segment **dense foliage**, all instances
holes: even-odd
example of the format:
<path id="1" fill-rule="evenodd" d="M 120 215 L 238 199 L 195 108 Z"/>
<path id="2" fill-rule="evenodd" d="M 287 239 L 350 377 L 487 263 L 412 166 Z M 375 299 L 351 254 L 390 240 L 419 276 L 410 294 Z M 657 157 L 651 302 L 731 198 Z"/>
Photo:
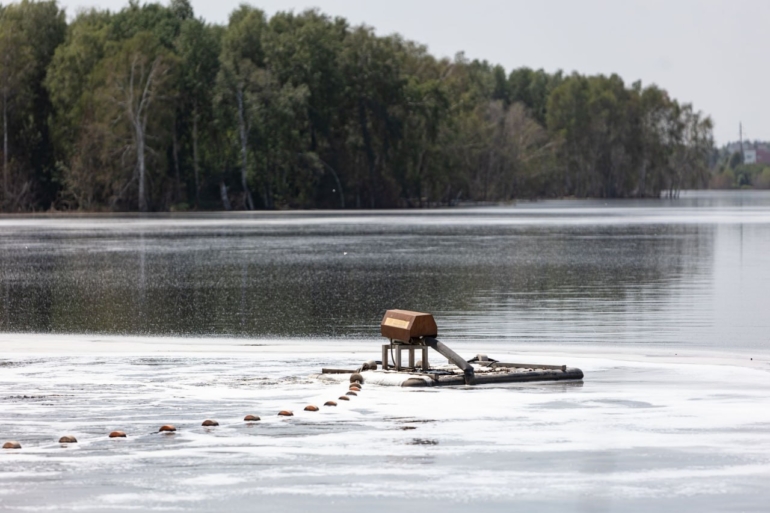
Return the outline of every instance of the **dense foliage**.
<path id="1" fill-rule="evenodd" d="M 3 210 L 66 209 L 161 210 L 195 208 L 372 208 L 450 204 L 460 201 L 503 201 L 523 197 L 654 197 L 707 182 L 707 164 L 713 148 L 710 120 L 655 86 L 627 85 L 617 76 L 566 75 L 522 68 L 511 71 L 458 54 L 454 59 L 437 59 L 420 45 L 397 36 L 376 36 L 372 29 L 313 11 L 277 14 L 270 18 L 258 9 L 244 5 L 231 14 L 227 26 L 210 25 L 195 17 L 188 0 L 172 0 L 169 5 L 130 3 L 118 13 L 95 9 L 78 13 L 69 25 L 55 1 L 20 1 L 0 10 L 0 97 L 3 115 L 3 180 L 0 198 Z"/>

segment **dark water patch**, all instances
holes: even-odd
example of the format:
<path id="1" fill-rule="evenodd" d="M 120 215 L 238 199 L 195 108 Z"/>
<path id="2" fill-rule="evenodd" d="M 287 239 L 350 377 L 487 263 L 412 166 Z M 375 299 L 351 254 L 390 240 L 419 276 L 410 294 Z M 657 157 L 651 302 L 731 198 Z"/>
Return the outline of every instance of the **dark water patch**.
<path id="1" fill-rule="evenodd" d="M 430 445 L 432 446 L 439 445 L 439 441 L 432 439 L 415 438 L 407 442 L 408 445 Z"/>
<path id="2" fill-rule="evenodd" d="M 411 424 L 416 423 L 433 423 L 438 421 L 431 419 L 418 419 L 411 417 L 388 417 L 383 420 L 389 421 L 393 421 L 401 423 L 407 423 Z"/>
<path id="3" fill-rule="evenodd" d="M 603 400 L 593 400 L 589 403 L 595 403 L 611 405 L 621 406 L 634 409 L 643 408 L 659 408 L 663 406 L 661 406 L 646 402 L 642 401 L 623 400 L 617 399 L 607 399 Z"/>
<path id="4" fill-rule="evenodd" d="M 770 349 L 763 306 L 770 270 L 763 260 L 770 251 L 770 194 L 755 195 L 750 202 L 733 194 L 717 194 L 705 201 L 698 198 L 676 202 L 548 202 L 474 211 L 327 213 L 184 216 L 47 218 L 0 220 L 0 330 L 26 332 L 263 337 L 379 337 L 377 326 L 385 308 L 394 307 L 428 311 L 438 315 L 441 336 L 457 340 L 509 343 L 683 346 L 719 349 Z"/>
<path id="5" fill-rule="evenodd" d="M 530 408 L 541 409 L 539 408 L 548 409 L 578 409 L 593 408 L 597 408 L 600 406 L 587 404 L 583 402 L 561 401 L 550 401 L 547 402 L 530 405 Z"/>
<path id="6" fill-rule="evenodd" d="M 385 462 L 388 464 L 401 466 L 402 465 L 432 465 L 436 464 L 436 459 L 434 456 L 416 455 L 411 455 L 409 456 L 386 456 Z"/>
<path id="7" fill-rule="evenodd" d="M 54 398 L 75 397 L 71 395 L 67 395 L 56 394 L 52 395 L 14 395 L 3 398 L 5 400 L 16 402 L 20 401 L 31 402 L 41 401 L 45 400 L 49 400 Z"/>

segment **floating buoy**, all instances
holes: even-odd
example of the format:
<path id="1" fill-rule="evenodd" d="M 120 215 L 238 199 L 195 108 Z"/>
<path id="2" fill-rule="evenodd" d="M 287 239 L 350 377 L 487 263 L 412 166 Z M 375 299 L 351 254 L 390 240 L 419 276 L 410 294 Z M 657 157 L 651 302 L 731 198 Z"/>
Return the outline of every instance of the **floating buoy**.
<path id="1" fill-rule="evenodd" d="M 345 394 L 348 396 L 357 396 L 357 393 L 353 391 L 350 391 Z"/>
<path id="2" fill-rule="evenodd" d="M 205 420 L 202 424 L 202 426 L 209 427 L 215 426 L 219 426 L 219 424 L 217 421 L 213 420 Z"/>
<path id="3" fill-rule="evenodd" d="M 159 432 L 175 432 L 176 430 L 176 428 L 172 425 L 164 425 L 160 427 Z"/>
<path id="4" fill-rule="evenodd" d="M 362 389 L 359 385 L 355 384 L 351 384 L 349 388 L 349 390 L 358 392 L 362 390 Z"/>
<path id="5" fill-rule="evenodd" d="M 428 382 L 421 378 L 409 378 L 401 384 L 402 387 L 425 387 L 429 386 Z"/>
<path id="6" fill-rule="evenodd" d="M 337 406 L 337 403 L 334 401 L 328 401 L 324 403 L 324 406 Z"/>
<path id="7" fill-rule="evenodd" d="M 348 398 L 350 397 L 345 396 L 341 396 L 337 399 L 347 401 L 351 400 Z"/>
<path id="8" fill-rule="evenodd" d="M 7 441 L 9 442 L 5 442 L 2 448 L 5 449 L 21 449 L 21 446 L 19 442 L 13 441 Z"/>
<path id="9" fill-rule="evenodd" d="M 255 421 L 259 421 L 261 420 L 259 416 L 250 415 L 246 415 L 244 418 L 244 421 L 250 422 Z"/>
<path id="10" fill-rule="evenodd" d="M 278 413 L 279 416 L 292 416 L 294 415 L 292 411 L 284 410 L 283 410 Z"/>
<path id="11" fill-rule="evenodd" d="M 59 439 L 59 443 L 77 443 L 77 439 L 73 436 L 72 436 L 66 435 L 68 436 L 64 436 Z"/>
<path id="12" fill-rule="evenodd" d="M 314 412 L 319 410 L 320 409 L 316 406 L 312 405 L 309 405 L 304 408 L 304 411 L 309 411 Z"/>
<path id="13" fill-rule="evenodd" d="M 351 375 L 350 380 L 351 383 L 357 382 L 363 384 L 364 380 L 361 374 L 357 373 L 355 373 Z"/>
<path id="14" fill-rule="evenodd" d="M 109 434 L 109 438 L 125 438 L 126 436 L 126 434 L 122 431 L 114 431 Z"/>

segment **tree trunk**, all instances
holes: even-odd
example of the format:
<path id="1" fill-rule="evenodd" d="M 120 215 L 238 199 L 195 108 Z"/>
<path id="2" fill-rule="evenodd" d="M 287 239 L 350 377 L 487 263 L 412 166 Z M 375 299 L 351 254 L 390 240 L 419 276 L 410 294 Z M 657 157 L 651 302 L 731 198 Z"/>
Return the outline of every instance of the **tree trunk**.
<path id="1" fill-rule="evenodd" d="M 172 137 L 173 155 L 175 171 L 175 180 L 176 184 L 175 191 L 175 198 L 176 202 L 179 202 L 182 196 L 181 191 L 181 181 L 180 174 L 179 157 L 178 155 L 179 151 L 179 147 L 177 133 L 177 126 L 175 122 L 174 124 Z"/>
<path id="2" fill-rule="evenodd" d="M 262 185 L 263 197 L 262 195 L 263 207 L 266 209 L 270 209 L 269 198 L 269 179 L 270 159 L 269 148 L 267 142 L 262 149 L 262 154 L 264 155 L 265 165 L 265 171 L 261 181 Z"/>
<path id="3" fill-rule="evenodd" d="M 247 132 L 245 120 L 243 96 L 243 92 L 238 90 L 236 95 L 238 104 L 239 130 L 240 134 L 241 144 L 242 163 L 241 174 L 242 187 L 246 197 L 246 205 L 249 210 L 254 210 L 254 205 L 251 193 L 248 187 L 247 180 Z"/>
<path id="4" fill-rule="evenodd" d="M 199 168 L 198 145 L 198 113 L 197 104 L 195 105 L 193 116 L 193 162 L 195 186 L 195 208 L 197 209 L 199 205 L 199 193 L 200 189 L 199 176 Z"/>
<path id="5" fill-rule="evenodd" d="M 227 187 L 224 181 L 220 181 L 220 195 L 223 205 L 223 206 L 226 211 L 230 211 L 232 208 L 228 196 Z"/>
<path id="6" fill-rule="evenodd" d="M 340 203 L 340 208 L 345 210 L 345 204 L 344 193 L 342 185 L 340 180 L 336 172 L 333 167 L 324 161 L 319 158 L 319 161 L 331 172 L 334 179 L 337 185 L 337 190 L 339 191 Z"/>
<path id="7" fill-rule="evenodd" d="M 423 188 L 422 185 L 422 179 L 424 167 L 426 151 L 424 149 L 420 154 L 418 164 L 417 180 L 417 184 L 418 204 L 419 208 L 423 208 L 422 195 Z"/>
<path id="8" fill-rule="evenodd" d="M 365 150 L 367 158 L 369 173 L 370 185 L 371 189 L 370 204 L 371 208 L 375 208 L 376 204 L 376 185 L 375 162 L 375 157 L 370 134 L 368 127 L 368 123 L 364 103 L 362 99 L 359 99 L 359 122 L 361 127 Z"/>
<path id="9" fill-rule="evenodd" d="M 8 202 L 9 191 L 8 186 L 8 132 L 7 109 L 7 94 L 4 92 L 3 99 L 3 194 L 3 203 Z"/>
<path id="10" fill-rule="evenodd" d="M 148 208 L 146 199 L 145 188 L 145 177 L 146 171 L 145 164 L 145 142 L 143 129 L 140 123 L 136 123 L 137 165 L 139 176 L 139 208 L 140 212 L 147 212 Z"/>

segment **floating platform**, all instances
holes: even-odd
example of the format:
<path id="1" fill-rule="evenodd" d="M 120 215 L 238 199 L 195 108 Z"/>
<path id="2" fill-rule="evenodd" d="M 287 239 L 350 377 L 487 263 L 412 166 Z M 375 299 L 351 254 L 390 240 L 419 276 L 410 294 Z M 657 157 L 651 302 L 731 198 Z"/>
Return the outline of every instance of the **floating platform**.
<path id="1" fill-rule="evenodd" d="M 408 387 L 422 387 L 495 384 L 525 382 L 546 381 L 582 380 L 584 376 L 580 369 L 565 366 L 499 362 L 480 354 L 469 360 L 464 359 L 447 346 L 435 338 L 439 330 L 431 314 L 401 310 L 388 310 L 381 323 L 381 334 L 391 341 L 382 346 L 382 361 L 367 361 L 358 370 L 332 369 L 322 369 L 322 374 L 351 374 L 350 380 L 375 384 Z M 433 349 L 448 360 L 449 365 L 430 366 L 428 360 L 429 349 Z M 402 350 L 408 351 L 408 365 L 402 365 Z M 415 362 L 416 352 L 421 352 L 422 360 Z"/>
<path id="2" fill-rule="evenodd" d="M 419 369 L 385 370 L 360 370 L 322 369 L 322 374 L 348 374 L 355 381 L 354 376 L 360 376 L 365 383 L 389 386 L 414 387 L 460 386 L 466 385 L 465 373 L 456 367 L 450 366 L 433 367 L 427 371 Z M 578 368 L 563 366 L 537 365 L 527 364 L 511 364 L 495 362 L 490 365 L 471 365 L 474 371 L 472 385 L 479 385 L 544 381 L 583 380 L 583 372 Z"/>

